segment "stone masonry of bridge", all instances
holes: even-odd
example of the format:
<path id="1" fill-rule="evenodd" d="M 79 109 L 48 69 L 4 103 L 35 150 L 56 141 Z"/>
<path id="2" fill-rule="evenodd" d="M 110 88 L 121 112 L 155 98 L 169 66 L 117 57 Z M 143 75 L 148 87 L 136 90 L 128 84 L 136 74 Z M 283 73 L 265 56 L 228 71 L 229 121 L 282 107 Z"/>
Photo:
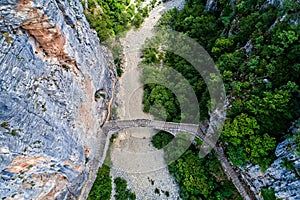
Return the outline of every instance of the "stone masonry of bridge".
<path id="1" fill-rule="evenodd" d="M 187 133 L 195 137 L 199 138 L 203 141 L 203 145 L 207 145 L 215 150 L 218 158 L 221 163 L 225 173 L 230 178 L 237 189 L 241 195 L 245 200 L 249 200 L 254 199 L 252 194 L 249 194 L 250 190 L 245 188 L 239 179 L 237 174 L 232 167 L 230 163 L 225 156 L 224 152 L 222 147 L 216 145 L 216 141 L 212 141 L 209 137 L 205 135 L 205 126 L 201 124 L 196 124 L 178 123 L 161 121 L 145 119 L 135 119 L 131 120 L 122 120 L 110 121 L 106 122 L 102 128 L 103 132 L 107 135 L 103 157 L 100 163 L 103 163 L 105 158 L 106 153 L 109 147 L 110 137 L 114 134 L 124 129 L 132 128 L 137 127 L 144 127 L 158 130 L 162 130 L 170 133 L 174 136 L 179 133 Z"/>

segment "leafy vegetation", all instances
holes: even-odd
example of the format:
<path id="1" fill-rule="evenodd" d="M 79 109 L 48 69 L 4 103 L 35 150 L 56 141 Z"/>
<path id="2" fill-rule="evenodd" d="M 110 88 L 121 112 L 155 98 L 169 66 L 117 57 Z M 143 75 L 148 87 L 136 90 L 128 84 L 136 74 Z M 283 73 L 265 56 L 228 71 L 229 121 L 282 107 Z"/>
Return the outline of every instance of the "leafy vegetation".
<path id="1" fill-rule="evenodd" d="M 299 24 L 295 23 L 299 17 L 300 5 L 295 1 L 283 0 L 281 5 L 276 6 L 265 4 L 264 0 L 239 1 L 233 6 L 230 0 L 219 0 L 215 10 L 205 11 L 205 1 L 195 0 L 187 0 L 184 8 L 180 11 L 174 9 L 167 13 L 161 18 L 159 26 L 163 28 L 167 27 L 183 33 L 193 38 L 207 50 L 214 60 L 221 73 L 226 89 L 229 106 L 227 113 L 227 119 L 221 137 L 228 156 L 235 165 L 242 166 L 249 162 L 258 164 L 265 169 L 272 161 L 272 155 L 278 142 L 282 140 L 291 122 L 300 117 L 300 66 L 299 62 L 300 32 Z M 169 165 L 169 170 L 180 185 L 180 196 L 185 199 L 239 199 L 238 193 L 222 172 L 220 164 L 213 153 L 202 160 L 198 157 L 197 148 L 192 146 L 180 158 Z M 89 9 L 85 11 L 88 20 L 97 33 L 102 42 L 127 30 L 131 26 L 139 27 L 152 6 L 141 8 L 139 1 L 135 6 L 126 0 L 121 1 L 109 0 L 111 1 L 88 0 Z M 149 48 L 143 50 L 143 80 L 149 78 L 153 72 L 168 71 L 159 69 L 158 65 L 163 60 L 163 65 L 176 70 L 182 74 L 192 87 L 198 99 L 202 119 L 207 118 L 210 105 L 209 93 L 204 80 L 191 64 L 177 55 L 167 52 L 161 53 L 158 43 Z M 182 115 L 178 100 L 171 90 L 157 84 L 147 84 L 144 89 L 144 111 L 153 113 L 157 118 L 176 122 L 190 117 Z M 173 140 L 173 145 L 167 145 L 172 138 L 166 134 L 161 132 L 152 139 L 153 144 L 158 148 L 165 147 L 165 160 L 171 160 L 177 156 L 189 139 L 183 135 Z M 273 199 L 273 192 L 269 190 L 262 190 L 264 199 Z M 123 182 L 118 179 L 122 189 L 121 196 L 128 194 Z M 121 59 L 114 57 L 118 67 L 118 75 L 122 73 L 120 66 Z M 295 136 L 295 142 L 299 141 L 299 137 Z M 107 188 L 112 188 L 108 184 L 107 178 Z"/>
<path id="2" fill-rule="evenodd" d="M 91 190 L 88 197 L 88 200 L 110 200 L 111 198 L 112 184 L 112 180 L 110 176 L 110 170 L 109 166 L 105 165 L 104 165 L 98 170 L 97 177 Z M 131 192 L 131 191 L 127 189 L 127 184 L 126 180 L 119 177 L 118 177 L 114 179 L 115 189 L 116 192 L 115 197 L 116 200 L 135 200 L 136 198 L 135 194 Z"/>
<path id="3" fill-rule="evenodd" d="M 119 77 L 123 74 L 122 65 L 122 49 L 119 43 L 119 36 L 122 36 L 126 31 L 132 27 L 139 28 L 143 22 L 145 17 L 147 17 L 149 12 L 153 9 L 157 2 L 156 0 L 152 0 L 150 4 L 142 7 L 142 2 L 145 0 L 137 0 L 133 3 L 130 3 L 130 0 L 120 0 L 122 1 L 114 0 L 105 1 L 99 0 L 88 0 L 88 7 L 85 11 L 85 15 L 91 27 L 96 31 L 99 38 L 102 43 L 110 48 L 113 55 L 114 61 L 116 68 L 117 74 Z M 85 3 L 86 2 L 82 1 L 83 6 L 85 7 Z"/>
<path id="4" fill-rule="evenodd" d="M 174 136 L 167 132 L 164 131 L 160 131 L 152 137 L 152 141 L 151 141 L 154 147 L 158 149 L 162 149 L 164 147 L 169 143 L 171 142 L 171 141 L 174 137 Z"/>
<path id="5" fill-rule="evenodd" d="M 90 200 L 110 200 L 111 198 L 112 184 L 112 180 L 110 176 L 110 169 L 108 165 L 104 165 L 98 170 L 97 177 L 91 190 L 87 199 Z M 127 188 L 127 184 L 126 180 L 119 177 L 118 177 L 114 179 L 115 189 L 116 192 L 115 197 L 116 200 L 135 200 L 136 198 L 135 194 L 133 193 L 128 189 Z"/>
<path id="6" fill-rule="evenodd" d="M 119 177 L 115 179 L 114 178 L 115 187 L 116 185 L 115 190 L 116 191 L 115 198 L 117 200 L 134 200 L 136 199 L 136 195 L 133 193 L 128 189 L 127 188 L 127 184 L 126 180 Z"/>
<path id="7" fill-rule="evenodd" d="M 4 121 L 4 122 L 1 123 L 0 126 L 1 127 L 7 130 L 6 131 L 2 133 L 7 134 L 8 134 L 12 136 L 18 136 L 20 131 L 21 133 L 22 131 L 22 129 L 12 129 L 10 126 L 9 122 Z"/>
<path id="8" fill-rule="evenodd" d="M 258 123 L 254 117 L 250 117 L 246 114 L 242 113 L 243 114 L 236 116 L 232 122 L 228 120 L 225 124 L 224 129 L 222 136 L 225 140 L 227 139 L 230 145 L 229 148 L 229 157 L 233 162 L 234 164 L 239 165 L 243 165 L 242 161 L 248 160 L 255 164 L 262 163 L 261 158 L 265 159 L 263 163 L 269 163 L 272 161 L 272 157 L 269 156 L 270 151 L 274 149 L 276 143 L 275 139 L 271 137 L 267 134 L 260 135 L 258 134 L 260 127 Z M 237 159 L 236 155 L 240 156 Z"/>
<path id="9" fill-rule="evenodd" d="M 170 140 L 170 144 L 165 147 L 164 150 L 164 159 L 166 163 L 172 163 L 173 161 L 178 159 L 190 146 L 192 141 L 192 137 L 188 134 L 182 133 L 177 133 L 175 138 L 171 141 Z"/>
<path id="10" fill-rule="evenodd" d="M 275 200 L 278 198 L 276 198 L 274 190 L 270 189 L 262 189 L 261 192 L 264 200 Z"/>
<path id="11" fill-rule="evenodd" d="M 148 6 L 143 7 L 141 5 L 142 1 L 138 0 L 133 4 L 130 3 L 130 0 L 123 0 L 119 1 L 115 0 L 104 1 L 100 0 L 88 0 L 88 9 L 85 10 L 85 14 L 88 21 L 93 29 L 95 29 L 100 39 L 100 41 L 104 41 L 110 38 L 118 35 L 125 32 L 127 30 L 132 26 L 139 27 L 143 21 L 144 17 L 148 16 L 149 8 Z"/>
<path id="12" fill-rule="evenodd" d="M 287 131 L 292 121 L 298 118 L 300 113 L 300 95 L 299 88 L 300 80 L 299 53 L 300 44 L 299 39 L 300 31 L 299 24 L 294 23 L 297 18 L 300 7 L 295 1 L 284 1 L 283 5 L 277 8 L 260 0 L 246 1 L 241 1 L 232 6 L 229 0 L 218 1 L 217 10 L 204 11 L 205 6 L 203 1 L 195 0 L 187 0 L 184 8 L 180 11 L 174 9 L 167 13 L 161 18 L 159 28 L 167 27 L 183 33 L 193 38 L 206 49 L 214 59 L 216 64 L 222 75 L 230 106 L 227 112 L 227 118 L 221 138 L 225 145 L 227 154 L 233 163 L 240 166 L 249 162 L 258 164 L 265 169 L 272 161 L 272 155 L 278 142 L 285 138 L 283 133 Z M 160 40 L 154 37 L 149 43 L 155 44 L 149 49 L 143 49 L 143 79 L 147 79 L 152 73 L 159 71 L 157 63 L 163 60 L 163 65 L 174 69 L 179 72 L 189 81 L 198 99 L 202 119 L 208 117 L 209 100 L 209 94 L 204 80 L 191 65 L 182 58 L 167 51 L 162 57 L 158 48 L 160 44 L 153 42 Z M 159 118 L 163 118 L 169 121 L 178 121 L 189 116 L 182 116 L 177 98 L 171 91 L 160 85 L 149 84 L 145 86 L 144 101 L 144 111 L 152 112 Z M 152 109 L 151 105 L 156 105 L 159 109 Z"/>
<path id="13" fill-rule="evenodd" d="M 187 0 L 183 9 L 179 11 L 175 9 L 168 12 L 160 19 L 159 28 L 170 28 L 193 38 L 207 50 L 214 60 L 222 76 L 226 90 L 229 106 L 227 112 L 227 118 L 221 136 L 225 151 L 231 161 L 238 166 L 242 166 L 250 162 L 260 165 L 264 170 L 272 161 L 276 145 L 285 138 L 284 132 L 288 131 L 292 121 L 299 118 L 300 112 L 300 67 L 299 63 L 300 33 L 300 25 L 296 22 L 299 17 L 300 5 L 294 1 L 283 0 L 282 5 L 273 6 L 266 4 L 263 0 L 238 1 L 235 5 L 231 5 L 230 0 L 219 0 L 215 10 L 205 11 L 205 1 L 193 0 Z M 222 173 L 221 167 L 213 154 L 201 160 L 197 154 L 197 148 L 191 147 L 187 152 L 169 166 L 169 170 L 180 187 L 180 196 L 184 199 L 235 199 L 240 198 L 231 183 L 227 183 Z M 164 68 L 172 68 L 181 73 L 193 88 L 198 99 L 202 120 L 208 117 L 210 99 L 207 87 L 203 79 L 193 66 L 178 55 L 168 52 L 161 54 L 159 42 L 162 36 L 158 34 L 155 38 L 147 41 L 151 48 L 143 49 L 143 75 L 142 80 L 153 77 L 153 73 L 164 73 Z M 187 117 L 182 115 L 178 101 L 174 94 L 167 88 L 157 84 L 149 84 L 144 87 L 144 111 L 153 113 L 157 118 L 177 122 Z M 156 147 L 161 148 L 168 143 L 169 138 L 160 133 L 152 138 L 153 143 Z M 264 199 L 275 199 L 274 191 L 264 189 L 263 193 Z M 294 136 L 294 140 L 298 145 L 300 136 Z M 158 65 L 163 62 L 163 66 Z M 187 46 L 182 48 L 189 49 Z"/>
<path id="14" fill-rule="evenodd" d="M 199 158 L 198 154 L 197 145 L 190 145 L 190 137 L 185 134 L 179 134 L 175 138 L 167 133 L 161 131 L 154 136 L 152 140 L 153 145 L 157 148 L 164 148 L 164 159 L 168 164 L 169 172 L 174 176 L 175 180 L 180 186 L 180 198 L 185 199 L 242 199 L 232 183 L 228 180 L 226 175 L 223 173 L 221 165 L 213 153 L 207 158 Z M 166 146 L 166 145 L 173 141 L 172 145 Z M 154 193 L 160 193 L 157 188 Z"/>
<path id="15" fill-rule="evenodd" d="M 104 165 L 100 168 L 99 169 L 97 175 L 97 177 L 91 190 L 88 197 L 88 200 L 110 200 L 112 187 L 112 181 L 110 175 L 110 168 L 106 165 Z"/>
<path id="16" fill-rule="evenodd" d="M 0 126 L 3 128 L 7 129 L 9 127 L 9 123 L 5 121 L 3 122 L 2 122 Z"/>
<path id="17" fill-rule="evenodd" d="M 123 50 L 119 41 L 119 40 L 114 41 L 116 42 L 110 42 L 105 44 L 110 48 L 110 49 L 112 53 L 114 60 L 114 61 L 116 68 L 117 74 L 120 78 L 123 73 L 122 65 L 123 51 Z"/>
<path id="18" fill-rule="evenodd" d="M 180 187 L 180 198 L 185 199 L 242 199 L 232 183 L 228 180 L 226 175 L 222 172 L 221 165 L 216 158 L 214 154 L 212 154 L 208 157 L 200 159 L 198 155 L 197 149 L 192 145 L 191 148 L 187 151 L 177 160 L 169 165 L 169 171 L 174 177 L 176 181 Z"/>

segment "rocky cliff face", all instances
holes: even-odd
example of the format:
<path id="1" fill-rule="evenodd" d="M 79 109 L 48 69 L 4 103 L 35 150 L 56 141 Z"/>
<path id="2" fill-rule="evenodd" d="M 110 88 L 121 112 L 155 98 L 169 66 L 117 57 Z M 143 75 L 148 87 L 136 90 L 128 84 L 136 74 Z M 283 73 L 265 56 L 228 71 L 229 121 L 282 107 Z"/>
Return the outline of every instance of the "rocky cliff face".
<path id="1" fill-rule="evenodd" d="M 101 125 L 106 119 L 108 112 L 108 104 L 112 97 L 112 90 L 114 83 L 115 73 L 109 52 L 100 45 L 96 35 L 90 28 L 83 14 L 83 10 L 79 0 L 66 1 L 60 0 L 2 0 L 0 4 L 0 75 L 0 199 L 84 199 L 94 180 L 102 153 L 105 138 L 101 130 Z"/>
<path id="2" fill-rule="evenodd" d="M 258 165 L 249 165 L 241 169 L 241 174 L 243 178 L 247 183 L 250 187 L 250 189 L 256 193 L 257 200 L 262 198 L 260 191 L 264 188 L 273 189 L 277 198 L 284 199 L 295 200 L 300 199 L 300 157 L 297 155 L 296 146 L 291 138 L 287 139 L 278 145 L 276 149 L 275 154 L 277 158 L 265 172 L 263 172 Z"/>

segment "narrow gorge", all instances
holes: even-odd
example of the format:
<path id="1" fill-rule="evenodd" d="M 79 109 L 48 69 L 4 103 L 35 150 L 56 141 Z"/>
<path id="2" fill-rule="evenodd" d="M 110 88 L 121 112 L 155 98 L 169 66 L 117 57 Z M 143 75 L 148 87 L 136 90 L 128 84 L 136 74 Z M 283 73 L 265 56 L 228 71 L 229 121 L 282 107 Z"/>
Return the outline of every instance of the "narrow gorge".
<path id="1" fill-rule="evenodd" d="M 134 0 L 122 1 L 78 0 L 0 0 L 0 199 L 6 200 L 49 199 L 93 199 L 89 194 L 102 166 L 109 168 L 107 176 L 110 186 L 95 192 L 98 200 L 117 199 L 116 179 L 121 177 L 125 182 L 125 191 L 134 199 L 248 199 L 270 200 L 277 199 L 300 200 L 300 67 L 299 63 L 300 51 L 300 0 L 294 0 L 165 0 Z M 193 39 L 208 52 L 219 69 L 226 92 L 226 121 L 224 111 L 220 111 L 225 122 L 221 135 L 216 145 L 205 139 L 209 125 L 216 117 L 212 109 L 214 101 L 209 98 L 210 91 L 202 75 L 198 73 L 187 59 L 164 50 L 165 46 L 158 42 L 164 35 L 156 34 L 155 26 L 162 28 L 169 28 Z M 173 92 L 155 83 L 143 84 L 154 72 L 169 74 L 168 68 L 178 71 L 191 86 L 198 101 L 194 105 L 201 110 L 201 116 L 192 124 L 178 123 L 182 120 L 189 118 L 180 111 L 181 105 Z M 164 146 L 174 138 L 174 152 L 181 148 L 184 132 L 193 136 L 187 139 L 191 145 L 173 162 L 167 162 Z M 199 157 L 199 150 L 204 142 L 212 151 L 205 158 Z M 176 80 L 178 90 L 188 90 L 182 86 L 180 80 Z M 105 189 L 109 197 L 103 197 L 96 193 Z M 213 73 L 207 75 L 212 82 L 217 80 Z M 146 51 L 144 44 L 152 44 Z M 181 49 L 190 50 L 187 44 Z M 187 103 L 190 96 L 183 96 Z M 186 109 L 193 109 L 192 105 Z"/>

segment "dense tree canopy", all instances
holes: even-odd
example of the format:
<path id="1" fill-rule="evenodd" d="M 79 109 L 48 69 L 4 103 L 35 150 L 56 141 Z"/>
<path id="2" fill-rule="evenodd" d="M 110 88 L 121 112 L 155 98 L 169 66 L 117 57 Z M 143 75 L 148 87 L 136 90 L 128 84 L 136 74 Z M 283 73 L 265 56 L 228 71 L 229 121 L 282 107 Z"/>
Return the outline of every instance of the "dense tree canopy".
<path id="1" fill-rule="evenodd" d="M 299 118 L 300 112 L 300 95 L 299 91 L 300 79 L 300 42 L 299 38 L 300 32 L 299 17 L 300 5 L 294 1 L 282 1 L 282 5 L 270 5 L 261 0 L 239 1 L 233 6 L 230 0 L 219 0 L 215 10 L 205 11 L 205 1 L 195 0 L 187 0 L 183 9 L 179 11 L 174 9 L 163 15 L 158 26 L 162 28 L 167 27 L 183 33 L 193 38 L 206 49 L 213 59 L 221 73 L 225 85 L 229 106 L 227 112 L 227 118 L 221 136 L 222 143 L 229 158 L 235 165 L 242 166 L 248 163 L 258 164 L 264 169 L 271 163 L 277 143 L 283 140 L 287 131 L 293 121 Z M 169 166 L 169 170 L 180 186 L 180 194 L 183 199 L 236 199 L 234 189 L 219 187 L 225 183 L 218 182 L 220 170 L 212 170 L 211 166 L 219 167 L 218 161 L 212 156 L 204 159 L 198 159 L 196 148 L 192 148 L 179 159 Z M 208 117 L 210 99 L 206 85 L 203 79 L 193 66 L 182 58 L 169 52 L 165 52 L 164 57 L 160 56 L 158 35 L 148 43 L 151 43 L 152 48 L 143 50 L 144 73 L 142 78 L 146 79 L 151 73 L 159 71 L 157 63 L 162 62 L 164 66 L 173 68 L 182 74 L 190 83 L 198 99 L 202 119 Z M 160 85 L 146 85 L 144 97 L 145 111 L 151 111 L 150 107 L 155 104 L 159 104 L 167 114 L 167 121 L 177 121 L 187 116 L 181 116 L 179 104 L 172 92 Z M 153 143 L 162 146 L 169 143 L 172 138 L 165 136 L 161 132 L 153 138 Z M 263 196 L 272 196 L 272 192 L 265 190 Z M 299 136 L 294 136 L 297 145 L 299 142 Z M 169 105 L 174 105 L 169 111 Z"/>
<path id="2" fill-rule="evenodd" d="M 174 177 L 176 181 L 180 187 L 180 195 L 182 199 L 210 199 L 214 200 L 223 199 L 242 199 L 239 195 L 234 186 L 227 178 L 225 174 L 221 171 L 221 165 L 213 153 L 208 157 L 200 159 L 198 155 L 197 150 L 193 145 L 188 151 L 177 160 L 169 165 L 169 171 Z"/>
<path id="3" fill-rule="evenodd" d="M 235 5 L 231 5 L 229 0 L 219 1 L 215 10 L 205 11 L 204 1 L 188 0 L 181 11 L 174 9 L 164 15 L 160 21 L 160 27 L 168 27 L 185 34 L 197 40 L 210 54 L 213 58 L 222 75 L 230 105 L 227 111 L 227 120 L 221 137 L 224 143 L 230 158 L 236 165 L 242 165 L 248 162 L 257 163 L 265 167 L 272 161 L 270 155 L 275 150 L 276 144 L 284 138 L 284 134 L 293 121 L 298 118 L 300 113 L 300 97 L 299 93 L 300 75 L 299 59 L 300 55 L 300 26 L 297 22 L 300 5 L 294 1 L 283 1 L 282 5 L 270 5 L 260 0 L 240 1 Z M 152 49 L 144 51 L 144 63 L 158 63 L 163 60 L 164 65 L 179 71 L 189 82 L 198 98 L 201 117 L 208 117 L 209 97 L 205 83 L 202 78 L 192 66 L 182 58 L 169 52 L 162 58 L 158 57 L 159 52 L 154 44 Z M 179 106 L 173 93 L 158 85 L 146 85 L 144 102 L 147 109 L 155 103 L 164 106 L 168 121 L 178 121 L 181 116 Z M 172 103 L 178 111 L 173 108 L 168 111 L 168 105 Z M 148 76 L 150 70 L 148 65 L 144 75 Z M 156 67 L 152 65 L 152 70 Z"/>
<path id="4" fill-rule="evenodd" d="M 231 0 L 218 0 L 215 9 L 205 10 L 205 0 L 186 0 L 184 8 L 179 11 L 174 9 L 163 15 L 158 26 L 171 28 L 194 39 L 205 48 L 214 60 L 222 76 L 226 90 L 228 101 L 227 119 L 221 137 L 222 143 L 230 160 L 236 165 L 241 166 L 250 162 L 258 164 L 264 168 L 270 164 L 276 146 L 284 137 L 283 133 L 287 131 L 292 122 L 300 117 L 300 94 L 299 90 L 300 80 L 300 33 L 299 16 L 300 6 L 297 1 L 283 0 L 274 5 L 267 4 L 265 0 L 239 0 L 233 5 Z M 197 152 L 197 147 L 193 146 L 178 159 L 169 165 L 169 170 L 180 187 L 180 196 L 184 199 L 236 199 L 240 198 L 233 185 L 224 176 L 220 164 L 212 152 L 207 158 L 199 159 Z M 102 42 L 125 31 L 131 26 L 139 27 L 145 17 L 156 2 L 152 2 L 151 6 L 141 9 L 139 0 L 135 6 L 127 0 L 115 1 L 88 0 L 89 8 L 85 11 L 88 20 L 97 33 Z M 143 61 L 141 65 L 143 72 L 142 81 L 155 78 L 155 74 L 163 74 L 168 75 L 170 67 L 180 72 L 192 87 L 198 99 L 201 116 L 201 120 L 208 118 L 210 103 L 209 93 L 204 80 L 191 64 L 179 56 L 169 52 L 163 52 L 159 50 L 160 45 L 157 38 L 164 36 L 159 35 L 149 41 L 151 47 L 143 50 Z M 146 84 L 144 90 L 144 111 L 153 113 L 158 119 L 164 119 L 177 122 L 190 117 L 181 113 L 179 100 L 171 90 L 159 84 Z M 107 199 L 112 187 L 108 169 L 104 167 L 99 170 L 97 179 L 89 198 L 98 199 Z M 176 155 L 184 143 L 184 138 L 174 138 L 160 131 L 152 140 L 155 147 L 162 148 L 174 139 L 174 144 L 165 149 L 171 154 L 166 154 L 165 159 Z M 120 178 L 114 181 L 120 186 L 119 197 L 128 195 L 135 199 L 133 194 L 128 192 L 124 183 Z M 273 191 L 263 190 L 263 196 L 270 198 L 274 197 Z M 174 88 L 181 90 L 183 82 L 178 81 Z M 300 147 L 299 134 L 294 139 Z M 187 45 L 182 51 L 190 49 Z M 184 109 L 192 110 L 193 106 Z M 107 188 L 102 192 L 101 187 Z"/>
<path id="5" fill-rule="evenodd" d="M 135 200 L 137 196 L 128 189 L 127 188 L 127 183 L 125 179 L 118 177 L 114 179 L 115 186 L 115 190 L 116 194 L 114 196 L 116 200 Z"/>
<path id="6" fill-rule="evenodd" d="M 143 21 L 144 17 L 148 16 L 149 9 L 148 5 L 142 9 L 140 0 L 135 1 L 135 4 L 131 4 L 129 0 L 105 0 L 107 1 L 99 0 L 88 0 L 88 9 L 85 10 L 85 14 L 91 26 L 91 27 L 95 29 L 99 37 L 101 42 L 125 32 L 127 30 L 132 26 L 139 27 Z"/>
<path id="7" fill-rule="evenodd" d="M 107 200 L 111 199 L 112 181 L 110 175 L 110 168 L 107 166 L 105 165 L 98 169 L 97 177 L 89 194 L 88 199 L 89 200 Z"/>

